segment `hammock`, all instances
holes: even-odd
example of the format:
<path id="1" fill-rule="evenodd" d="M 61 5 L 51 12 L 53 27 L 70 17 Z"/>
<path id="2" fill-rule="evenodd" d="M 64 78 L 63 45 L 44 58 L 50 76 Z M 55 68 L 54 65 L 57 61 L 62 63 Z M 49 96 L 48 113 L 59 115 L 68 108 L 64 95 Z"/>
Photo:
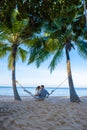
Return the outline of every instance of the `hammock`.
<path id="1" fill-rule="evenodd" d="M 44 100 L 38 97 L 39 96 L 34 96 L 31 92 L 27 90 L 17 81 L 15 82 L 20 85 L 21 88 L 31 96 L 36 99 L 39 99 Z M 51 92 L 49 95 L 49 96 L 57 89 L 67 80 L 67 78 L 63 81 L 53 90 Z M 48 96 L 44 97 L 47 98 L 48 98 Z"/>
<path id="2" fill-rule="evenodd" d="M 20 85 L 21 88 L 31 96 L 37 100 L 43 100 L 48 97 L 41 98 L 32 94 L 31 92 L 27 90 L 17 81 L 15 82 Z"/>

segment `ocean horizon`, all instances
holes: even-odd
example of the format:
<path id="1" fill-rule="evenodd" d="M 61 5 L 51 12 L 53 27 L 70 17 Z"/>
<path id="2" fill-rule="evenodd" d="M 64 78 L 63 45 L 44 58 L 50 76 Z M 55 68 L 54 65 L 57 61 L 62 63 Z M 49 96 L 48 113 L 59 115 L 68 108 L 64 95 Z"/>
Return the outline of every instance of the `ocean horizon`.
<path id="1" fill-rule="evenodd" d="M 70 95 L 69 92 L 69 88 L 63 87 L 56 88 L 58 87 L 54 88 L 56 87 L 46 87 L 46 89 L 47 89 L 49 93 L 53 90 L 55 91 L 50 95 L 53 96 L 69 96 Z M 9 86 L 0 86 L 0 96 L 13 96 L 14 95 L 13 92 L 13 87 Z M 85 86 L 84 88 L 82 87 L 78 88 L 75 88 L 76 92 L 78 95 L 79 96 L 87 96 L 87 89 Z M 22 89 L 24 88 L 19 87 L 17 87 L 18 92 L 20 96 L 31 96 Z M 25 89 L 32 93 L 33 94 L 35 94 L 35 87 L 24 87 Z"/>

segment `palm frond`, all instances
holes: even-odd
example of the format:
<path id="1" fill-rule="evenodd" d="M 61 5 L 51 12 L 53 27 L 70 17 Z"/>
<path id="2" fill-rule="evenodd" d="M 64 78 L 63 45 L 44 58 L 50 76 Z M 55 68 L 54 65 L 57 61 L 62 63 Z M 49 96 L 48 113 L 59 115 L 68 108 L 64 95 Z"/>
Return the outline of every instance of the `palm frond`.
<path id="1" fill-rule="evenodd" d="M 62 48 L 57 50 L 55 51 L 57 52 L 55 52 L 52 60 L 49 66 L 50 70 L 51 73 L 55 68 L 58 63 L 58 61 L 59 63 L 63 55 L 63 49 Z"/>
<path id="2" fill-rule="evenodd" d="M 59 45 L 57 44 L 59 44 L 59 40 L 58 39 L 48 38 L 45 43 L 45 49 L 50 52 L 54 52 Z"/>
<path id="3" fill-rule="evenodd" d="M 8 52 L 9 50 L 10 52 L 10 48 L 7 44 L 1 43 L 0 43 L 0 56 L 1 58 L 5 57 Z"/>
<path id="4" fill-rule="evenodd" d="M 87 41 L 81 40 L 80 39 L 77 45 L 79 54 L 84 58 L 86 59 L 87 57 Z"/>
<path id="5" fill-rule="evenodd" d="M 21 32 L 28 24 L 28 21 L 30 20 L 26 19 L 19 20 L 18 21 L 17 16 L 19 13 L 17 9 L 14 9 L 12 13 L 11 20 L 12 25 L 12 29 L 13 33 Z"/>
<path id="6" fill-rule="evenodd" d="M 13 66 L 13 58 L 11 54 L 10 54 L 8 58 L 8 67 L 11 71 L 13 68 L 12 69 Z"/>
<path id="7" fill-rule="evenodd" d="M 30 47 L 30 54 L 28 64 L 30 64 L 34 62 L 35 61 L 37 67 L 39 67 L 41 63 L 41 62 L 45 62 L 43 61 L 48 58 L 50 54 L 49 51 L 48 52 L 45 48 L 45 40 L 43 39 L 38 39 L 37 42 Z"/>
<path id="8" fill-rule="evenodd" d="M 41 50 L 40 48 L 40 52 L 39 50 L 37 57 L 36 58 L 36 63 L 37 69 L 40 65 L 40 64 L 47 60 L 51 55 L 51 53 L 50 53 L 46 50 L 43 48 Z"/>
<path id="9" fill-rule="evenodd" d="M 26 60 L 28 52 L 25 50 L 19 47 L 18 50 L 18 56 L 22 59 L 22 63 L 23 62 Z"/>
<path id="10" fill-rule="evenodd" d="M 0 24 L 0 40 L 4 40 L 7 39 L 7 35 L 8 37 L 11 33 L 11 30 L 9 28 L 2 24 Z"/>
<path id="11" fill-rule="evenodd" d="M 38 38 L 36 37 L 32 39 L 28 39 L 24 40 L 24 43 L 28 46 L 30 47 L 35 45 L 35 47 L 37 43 L 38 45 L 40 40 L 41 41 L 42 40 Z"/>
<path id="12" fill-rule="evenodd" d="M 54 21 L 54 23 L 56 26 L 58 30 L 60 30 L 62 26 L 63 22 L 62 24 L 62 19 L 60 18 L 61 19 L 56 18 Z"/>

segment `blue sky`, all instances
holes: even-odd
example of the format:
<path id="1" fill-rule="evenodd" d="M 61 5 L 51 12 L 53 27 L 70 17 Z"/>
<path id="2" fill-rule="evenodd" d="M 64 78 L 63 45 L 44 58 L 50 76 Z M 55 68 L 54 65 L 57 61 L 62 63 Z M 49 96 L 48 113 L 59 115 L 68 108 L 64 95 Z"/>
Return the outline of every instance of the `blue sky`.
<path id="1" fill-rule="evenodd" d="M 55 69 L 51 74 L 49 68 L 48 70 L 49 61 L 50 60 L 48 60 L 41 65 L 38 69 L 36 68 L 35 64 L 27 65 L 27 62 L 23 63 L 20 61 L 17 62 L 16 67 L 16 79 L 24 86 L 31 86 L 36 87 L 38 85 L 44 84 L 45 86 L 50 87 L 56 87 L 67 77 L 66 62 L 66 58 L 64 55 L 62 59 L 59 63 Z M 75 87 L 87 87 L 87 58 L 86 60 L 79 56 L 77 52 L 78 51 L 72 50 L 74 51 L 70 52 L 71 65 L 72 75 Z M 6 58 L 4 59 L 0 59 L 0 86 L 12 86 L 11 76 L 12 74 L 10 70 L 8 70 L 7 66 L 7 62 Z M 61 87 L 68 87 L 68 81 L 67 79 Z"/>

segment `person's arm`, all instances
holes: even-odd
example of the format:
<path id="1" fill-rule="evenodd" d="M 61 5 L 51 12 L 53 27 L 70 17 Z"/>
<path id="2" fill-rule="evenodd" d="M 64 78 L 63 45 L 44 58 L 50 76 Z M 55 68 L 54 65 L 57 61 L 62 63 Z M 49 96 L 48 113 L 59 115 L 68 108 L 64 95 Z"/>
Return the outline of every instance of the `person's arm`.
<path id="1" fill-rule="evenodd" d="M 50 95 L 48 91 L 46 89 L 46 97 L 48 97 Z"/>

